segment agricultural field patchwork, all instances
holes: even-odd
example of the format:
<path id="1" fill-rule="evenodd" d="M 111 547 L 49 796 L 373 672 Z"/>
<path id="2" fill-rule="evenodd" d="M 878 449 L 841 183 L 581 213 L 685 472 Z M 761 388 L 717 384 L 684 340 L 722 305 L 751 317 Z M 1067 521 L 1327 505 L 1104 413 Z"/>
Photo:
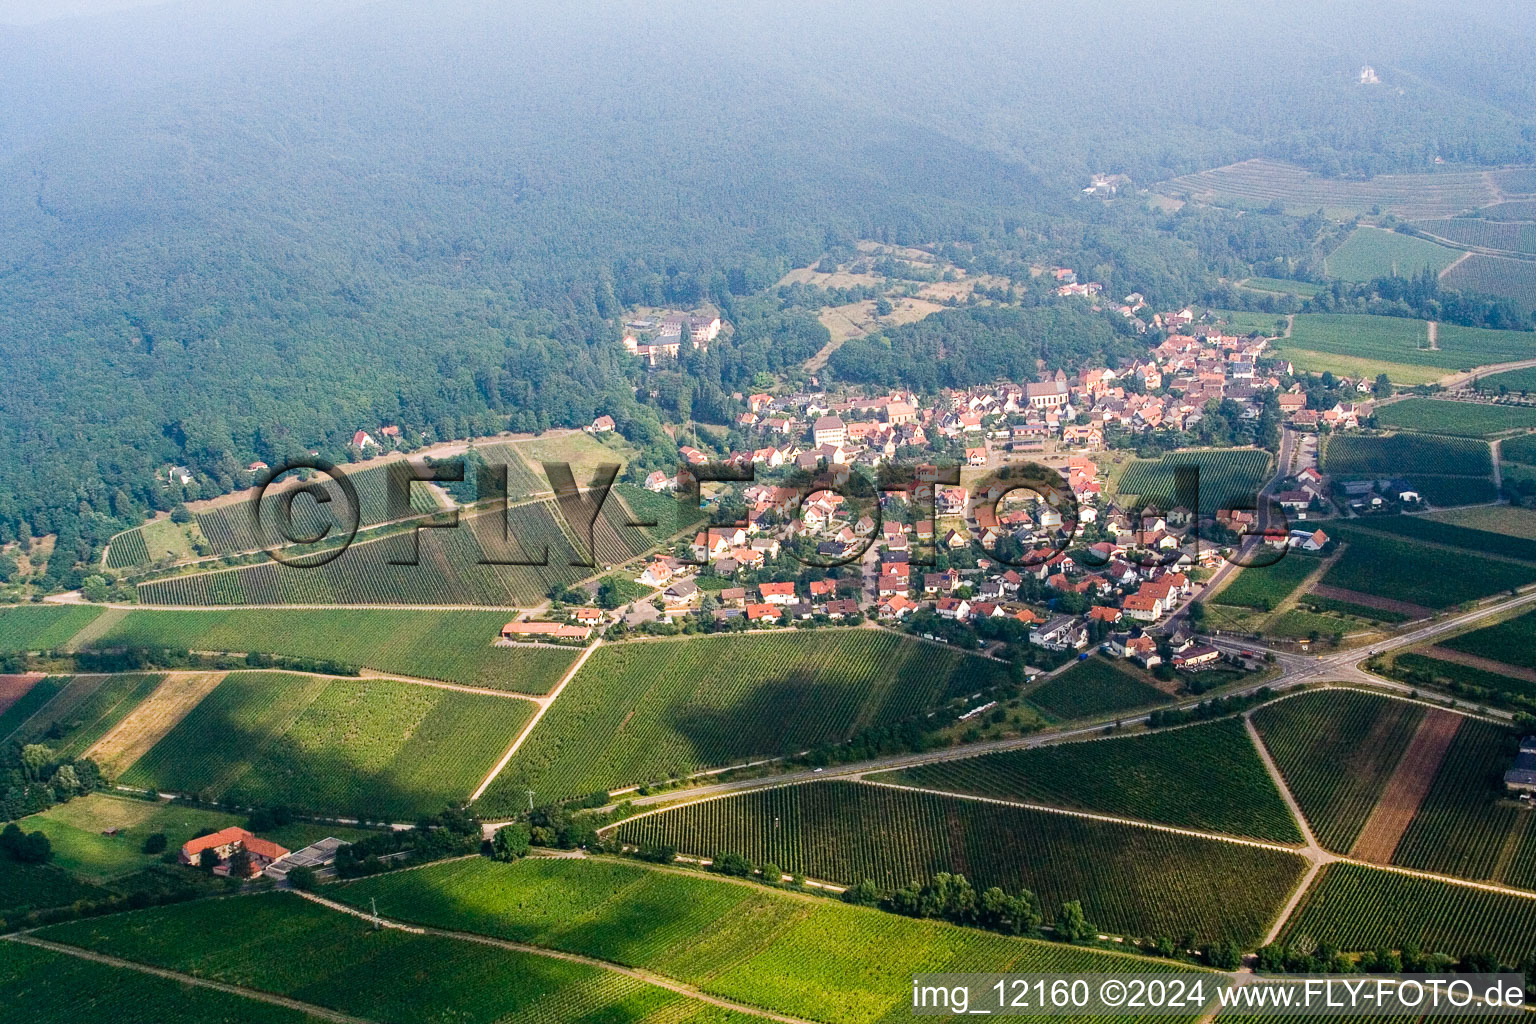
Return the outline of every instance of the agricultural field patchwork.
<path id="1" fill-rule="evenodd" d="M 77 633 L 91 623 L 104 609 L 88 605 L 28 605 L 0 609 L 0 651 L 49 650 L 62 647 Z"/>
<path id="2" fill-rule="evenodd" d="M 138 584 L 141 603 L 167 605 L 297 604 L 301 605 L 400 604 L 507 607 L 537 603 L 555 587 L 568 585 L 595 573 L 574 550 L 552 501 L 510 507 L 503 522 L 499 511 L 463 518 L 457 528 L 420 530 L 354 544 L 333 560 L 319 567 L 289 566 L 270 561 L 241 568 L 181 576 Z M 419 537 L 419 551 L 412 552 L 412 537 Z M 416 558 L 417 564 L 397 564 Z"/>
<path id="3" fill-rule="evenodd" d="M 1499 623 L 1456 636 L 1437 640 L 1438 646 L 1498 662 L 1536 670 L 1536 650 L 1532 649 L 1536 641 L 1536 612 L 1528 612 Z"/>
<path id="4" fill-rule="evenodd" d="M 133 611 L 110 628 L 93 645 L 267 654 L 334 661 L 403 675 L 541 695 L 553 687 L 578 655 L 575 650 L 528 646 L 498 647 L 492 644 L 510 614 L 496 611 L 334 610 L 245 609 L 224 611 Z"/>
<path id="5" fill-rule="evenodd" d="M 162 683 L 164 677 L 151 674 L 123 674 L 107 676 L 74 676 L 67 686 L 15 732 L 12 738 L 20 742 L 42 742 L 62 754 L 79 757 L 116 725 Z"/>
<path id="6" fill-rule="evenodd" d="M 640 1020 L 669 1008 L 679 1021 L 690 1021 L 688 998 L 636 979 L 592 966 L 450 938 L 372 929 L 367 922 L 306 902 L 291 893 L 268 893 L 180 905 L 45 928 L 45 938 L 219 981 L 231 982 L 368 1019 L 411 1022 L 515 1020 L 532 1024 L 562 1024 L 574 1020 Z M 248 939 L 253 933 L 283 943 L 283 957 Z"/>
<path id="7" fill-rule="evenodd" d="M 868 776 L 873 781 L 991 797 L 1044 803 L 1299 845 L 1303 838 L 1258 756 L 1240 719 L 1233 718 L 1191 727 L 1122 738 L 1058 744 L 1027 750 L 1005 751 L 962 760 L 940 762 Z M 1222 779 L 1220 787 L 1209 786 L 1209 779 Z"/>
<path id="8" fill-rule="evenodd" d="M 1197 468 L 1198 505 L 1201 512 L 1209 514 L 1218 509 L 1255 508 L 1256 496 L 1268 479 L 1271 456 L 1265 451 L 1230 449 L 1226 450 L 1174 452 L 1157 460 L 1137 460 L 1128 466 L 1118 482 L 1118 492 L 1123 495 L 1135 495 L 1142 505 L 1154 505 L 1164 510 L 1180 504 L 1195 506 L 1192 498 L 1176 492 L 1178 487 L 1177 469 L 1191 465 Z"/>
<path id="9" fill-rule="evenodd" d="M 9 740 L 50 702 L 70 682 L 69 677 L 47 677 L 39 679 L 32 677 L 20 677 L 18 681 L 21 691 L 0 714 L 0 741 Z"/>
<path id="10" fill-rule="evenodd" d="M 1300 314 L 1294 318 L 1291 336 L 1277 344 L 1281 353 L 1291 357 L 1292 350 L 1380 363 L 1393 381 L 1402 384 L 1427 383 L 1448 371 L 1529 358 L 1535 337 L 1530 332 L 1461 327 L 1442 323 L 1437 326 L 1436 348 L 1429 348 L 1428 324 L 1422 320 L 1364 314 L 1318 314 Z M 1406 377 L 1399 371 L 1401 367 L 1437 368 L 1443 372 Z M 1365 368 L 1339 365 L 1334 371 L 1360 375 Z M 1323 367 L 1306 367 L 1317 371 Z"/>
<path id="11" fill-rule="evenodd" d="M 735 883 L 718 878 L 607 860 L 529 860 L 508 864 L 475 859 L 369 878 L 329 889 L 326 895 L 364 909 L 377 902 L 381 914 L 429 926 L 471 932 L 612 960 L 694 985 L 704 992 L 781 1013 L 837 1024 L 872 1024 L 876 1021 L 904 1020 L 914 970 L 1092 971 L 1126 962 L 1095 950 L 1011 937 Z M 1165 961 L 1139 961 L 1135 969 L 1156 972 L 1178 969 Z"/>
<path id="12" fill-rule="evenodd" d="M 1403 749 L 1423 719 L 1424 709 L 1414 704 L 1352 691 L 1324 690 L 1284 698 L 1256 710 L 1251 718 L 1318 840 L 1326 849 L 1344 853 L 1352 846 L 1398 762 Z"/>
<path id="13" fill-rule="evenodd" d="M 1490 952 L 1506 963 L 1517 963 L 1529 953 L 1530 937 L 1536 933 L 1536 898 L 1512 896 L 1350 864 L 1328 865 L 1287 924 L 1281 940 L 1290 940 L 1301 936 L 1348 951 L 1369 951 L 1380 947 L 1399 948 L 1407 944 L 1455 956 L 1476 952 Z"/>
<path id="14" fill-rule="evenodd" d="M 1263 209 L 1277 203 L 1289 211 L 1305 216 L 1321 208 L 1333 216 L 1367 214 L 1376 208 L 1407 218 L 1449 216 L 1488 204 L 1499 198 L 1478 170 L 1428 174 L 1383 174 L 1364 180 L 1325 177 L 1279 161 L 1260 158 L 1173 178 L 1159 187 L 1165 194 L 1250 209 Z"/>
<path id="15" fill-rule="evenodd" d="M 545 800 L 655 782 L 737 762 L 793 754 L 821 744 L 840 742 L 866 728 L 896 724 L 946 701 L 1005 681 L 1006 665 L 872 630 L 838 629 L 636 642 L 599 649 L 589 659 L 476 806 L 482 815 L 497 815 L 525 805 L 530 787 Z"/>
<path id="16" fill-rule="evenodd" d="M 486 696 L 382 679 L 334 679 L 278 673 L 232 673 L 121 776 L 125 785 L 260 805 L 284 804 L 304 811 L 406 820 L 464 802 L 533 713 L 532 703 L 517 699 Z"/>
<path id="17" fill-rule="evenodd" d="M 1536 891 L 1536 833 L 1528 827 L 1533 811 L 1506 798 L 1502 784 L 1502 773 L 1513 764 L 1518 738 L 1506 727 L 1464 717 L 1394 857 L 1394 864 L 1468 879 L 1496 881 Z"/>
<path id="18" fill-rule="evenodd" d="M 1027 692 L 1028 703 L 1056 719 L 1092 718 L 1154 705 L 1171 703 L 1172 697 L 1153 686 L 1135 670 L 1107 657 L 1095 655 Z"/>
<path id="19" fill-rule="evenodd" d="M 1480 700 L 1501 696 L 1527 706 L 1536 707 L 1536 682 L 1516 677 L 1506 672 L 1495 671 L 1416 652 L 1402 652 L 1392 656 L 1393 677 L 1417 685 L 1448 687 L 1454 689 L 1471 687 L 1471 690 L 1461 690 Z"/>
<path id="20" fill-rule="evenodd" d="M 1199 940 L 1230 939 L 1251 946 L 1261 935 L 1302 873 L 1303 861 L 1290 853 L 1076 816 L 860 783 L 834 781 L 795 785 L 695 803 L 622 823 L 615 834 L 635 845 L 670 845 L 683 852 L 713 858 L 730 851 L 812 877 L 851 884 L 867 877 L 886 890 L 945 871 L 962 873 L 980 888 L 995 885 L 1035 892 L 1050 915 L 1067 900 L 1080 900 L 1090 920 L 1104 930 L 1132 935 L 1195 935 Z"/>
<path id="21" fill-rule="evenodd" d="M 1379 425 L 1385 428 L 1419 431 L 1427 433 L 1479 438 L 1520 429 L 1536 428 L 1536 408 L 1468 402 L 1461 402 L 1424 398 L 1408 398 L 1378 407 L 1375 414 Z"/>
<path id="22" fill-rule="evenodd" d="M 1381 532 L 1333 524 L 1334 535 L 1348 544 L 1344 553 L 1322 579 L 1323 584 L 1371 595 L 1377 595 L 1429 608 L 1446 608 L 1513 590 L 1536 579 L 1536 567 L 1509 561 L 1502 561 L 1394 537 Z"/>
<path id="23" fill-rule="evenodd" d="M 1426 269 L 1438 274 L 1462 255 L 1461 251 L 1425 239 L 1368 226 L 1356 228 L 1327 258 L 1325 265 L 1328 276 L 1350 282 L 1364 282 L 1384 277 L 1414 278 Z"/>
<path id="24" fill-rule="evenodd" d="M 1524 538 L 1493 530 L 1494 519 L 1518 518 L 1516 509 L 1461 509 L 1461 513 L 1492 512 L 1494 516 L 1475 516 L 1460 518 L 1459 512 L 1437 513 L 1433 516 L 1406 515 L 1362 517 L 1350 522 L 1349 528 L 1375 531 L 1417 541 L 1460 549 L 1465 551 L 1536 563 L 1536 538 Z"/>
<path id="25" fill-rule="evenodd" d="M 320 488 L 326 500 L 322 501 L 313 492 L 293 499 L 291 507 L 292 524 L 286 535 L 279 525 L 279 509 L 292 477 L 286 476 L 262 498 L 260 530 L 252 518 L 251 502 L 256 493 L 194 514 L 194 522 L 216 556 L 285 545 L 290 537 L 307 538 L 344 533 L 354 527 L 366 527 L 414 515 L 427 516 L 441 508 L 432 489 L 423 483 L 411 483 L 408 488 L 408 510 L 403 517 L 390 507 L 391 473 L 406 473 L 403 460 L 361 469 L 339 467 L 357 494 L 357 508 L 353 509 L 342 486 L 322 474 L 303 485 L 303 489 Z"/>
<path id="26" fill-rule="evenodd" d="M 1466 217 L 1416 221 L 1412 226 L 1429 234 L 1465 245 L 1521 252 L 1536 253 L 1536 224 Z"/>
<path id="27" fill-rule="evenodd" d="M 1506 298 L 1528 309 L 1536 307 L 1536 261 L 1475 253 L 1446 273 L 1443 283 L 1448 287 Z"/>

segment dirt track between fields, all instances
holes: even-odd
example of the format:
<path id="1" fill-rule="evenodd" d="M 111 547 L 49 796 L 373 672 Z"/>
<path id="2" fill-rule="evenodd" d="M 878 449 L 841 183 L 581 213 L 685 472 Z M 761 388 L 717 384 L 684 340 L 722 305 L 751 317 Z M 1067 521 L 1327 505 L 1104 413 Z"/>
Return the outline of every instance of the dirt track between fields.
<path id="1" fill-rule="evenodd" d="M 1479 669 L 1500 675 L 1536 683 L 1536 670 L 1521 667 L 1436 645 L 1422 650 L 1425 655 L 1441 660 Z"/>
<path id="2" fill-rule="evenodd" d="M 224 679 L 226 672 L 169 673 L 160 685 L 136 707 L 93 745 L 85 754 L 115 776 L 134 763 L 168 733 Z"/>
<path id="3" fill-rule="evenodd" d="M 1433 609 L 1393 599 L 1337 587 L 1319 584 L 1313 587 L 1310 593 L 1316 596 L 1353 603 L 1361 606 L 1402 613 L 1414 619 L 1425 618 L 1433 614 Z"/>
<path id="4" fill-rule="evenodd" d="M 1390 864 L 1398 846 L 1426 796 L 1445 755 L 1463 720 L 1461 716 L 1439 711 L 1431 711 L 1425 715 L 1365 823 L 1350 853 L 1354 858 L 1376 864 Z"/>

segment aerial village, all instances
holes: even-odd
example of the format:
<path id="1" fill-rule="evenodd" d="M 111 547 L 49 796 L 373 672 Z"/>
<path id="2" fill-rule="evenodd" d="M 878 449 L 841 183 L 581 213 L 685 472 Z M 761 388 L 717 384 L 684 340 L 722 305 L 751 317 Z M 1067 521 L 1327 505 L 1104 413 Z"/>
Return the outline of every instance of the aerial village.
<path id="1" fill-rule="evenodd" d="M 924 396 L 901 390 L 869 395 L 815 391 L 742 395 L 746 409 L 734 426 L 756 446 L 725 452 L 682 443 L 678 473 L 652 472 L 643 485 L 657 494 L 689 490 L 689 468 L 712 463 L 753 468 L 751 483 L 704 485 L 704 510 L 738 509 L 737 525 L 710 526 L 649 561 L 634 579 L 652 598 L 635 602 L 620 621 L 631 628 L 751 629 L 869 621 L 951 642 L 1028 644 L 1035 659 L 1055 664 L 1095 647 L 1150 669 L 1164 663 L 1189 672 L 1220 662 L 1221 652 L 1199 639 L 1187 608 L 1213 574 L 1256 528 L 1255 508 L 1214 509 L 1204 518 L 1187 506 L 1122 508 L 1106 479 L 1108 434 L 1166 426 L 1188 431 L 1216 404 L 1254 421 L 1269 407 L 1302 437 L 1360 426 L 1370 415 L 1371 382 L 1339 380 L 1335 387 L 1361 399 L 1312 409 L 1286 361 L 1265 357 L 1269 337 L 1236 335 L 1188 310 L 1147 314 L 1141 296 L 1133 294 L 1118 309 L 1139 326 L 1166 332 L 1166 339 L 1129 364 Z M 1290 523 L 1262 532 L 1263 546 L 1314 552 L 1329 544 L 1326 532 L 1301 522 L 1330 501 L 1330 485 L 1318 470 L 1315 439 L 1297 445 L 1274 497 Z M 626 335 L 624 348 L 648 360 L 673 356 L 680 345 L 706 346 L 720 331 L 718 316 L 631 322 L 652 340 Z M 509 623 L 507 639 L 582 642 L 612 619 L 582 607 L 565 622 Z M 914 471 L 904 489 L 879 490 L 878 508 L 840 493 L 851 478 L 873 479 L 897 464 Z M 1006 478 L 1012 465 L 1049 466 L 1066 489 Z M 1058 270 L 1058 293 L 1095 297 L 1102 289 Z M 613 420 L 601 416 L 588 430 L 611 431 Z M 805 479 L 826 484 L 808 492 Z"/>

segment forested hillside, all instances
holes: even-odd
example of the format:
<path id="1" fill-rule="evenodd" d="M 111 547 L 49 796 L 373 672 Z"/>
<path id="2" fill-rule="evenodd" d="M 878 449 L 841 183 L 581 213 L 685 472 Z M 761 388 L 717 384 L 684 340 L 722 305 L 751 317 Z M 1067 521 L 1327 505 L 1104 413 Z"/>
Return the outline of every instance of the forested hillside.
<path id="1" fill-rule="evenodd" d="M 67 23 L 68 29 L 1 29 L 0 354 L 10 378 L 0 400 L 0 539 L 59 532 L 61 552 L 83 559 L 149 509 L 229 489 L 244 466 L 315 449 L 339 460 L 354 429 L 390 422 L 426 439 L 580 424 L 609 411 L 636 443 L 662 445 L 661 418 L 724 417 L 729 393 L 808 357 L 826 338 L 813 316 L 764 296 L 784 271 L 858 238 L 967 247 L 1005 262 L 1070 257 L 1112 289 L 1140 289 L 1154 301 L 1185 301 L 1239 266 L 1304 248 L 1308 234 L 1288 219 L 1192 210 L 1175 215 L 1081 201 L 1085 174 L 1123 171 L 1139 183 L 1229 160 L 1269 154 L 1335 173 L 1432 166 L 1435 157 L 1481 163 L 1532 159 L 1531 84 L 1517 58 L 1469 71 L 1434 57 L 1441 25 L 1412 5 L 1368 55 L 1340 43 L 1371 5 L 1212 19 L 1201 5 L 1150 4 L 1043 13 L 1006 6 L 739 4 L 727 12 L 680 4 L 416 4 L 399 1 L 312 7 L 302 19 L 210 18 L 200 1 Z M 723 308 L 736 336 L 635 394 L 640 373 L 617 345 L 619 314 L 632 305 L 689 306 L 710 299 Z M 1003 325 L 1044 357 L 1113 351 L 1119 340 L 1101 319 L 1046 308 Z M 1489 53 L 1513 53 L 1530 28 L 1516 11 L 1491 32 L 1473 8 L 1456 31 L 1489 36 Z M 1030 369 L 1014 354 L 932 374 L 933 384 Z M 1366 95 L 1350 84 L 1363 59 L 1381 63 L 1394 88 Z M 848 379 L 886 380 L 902 368 L 852 365 L 861 345 L 834 367 Z M 152 19 L 154 45 L 113 46 L 135 19 Z M 155 474 L 176 463 L 193 471 L 191 488 L 168 488 Z M 42 67 L 61 69 L 58 89 L 38 86 Z"/>

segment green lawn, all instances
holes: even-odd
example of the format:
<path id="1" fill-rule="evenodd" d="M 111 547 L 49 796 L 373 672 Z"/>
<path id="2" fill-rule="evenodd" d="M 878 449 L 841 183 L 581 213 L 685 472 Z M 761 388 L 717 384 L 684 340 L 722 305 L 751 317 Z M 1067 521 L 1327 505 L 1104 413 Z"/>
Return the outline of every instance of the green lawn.
<path id="1" fill-rule="evenodd" d="M 1413 278 L 1426 268 L 1439 273 L 1462 255 L 1460 251 L 1420 238 L 1369 226 L 1362 226 L 1355 229 L 1339 248 L 1328 257 L 1325 264 L 1328 276 L 1352 282 L 1361 282 L 1389 276 Z"/>
<path id="2" fill-rule="evenodd" d="M 244 816 L 172 802 L 154 802 L 100 793 L 74 799 L 22 820 L 25 831 L 42 831 L 54 846 L 54 865 L 90 882 L 106 883 L 158 862 L 160 856 L 143 853 L 144 840 L 153 833 L 165 833 L 171 851 L 198 835 L 246 822 Z M 327 836 L 350 840 L 368 834 L 364 831 L 334 824 L 295 823 L 262 833 L 263 837 L 295 850 Z M 116 836 L 103 834 L 116 828 Z"/>

